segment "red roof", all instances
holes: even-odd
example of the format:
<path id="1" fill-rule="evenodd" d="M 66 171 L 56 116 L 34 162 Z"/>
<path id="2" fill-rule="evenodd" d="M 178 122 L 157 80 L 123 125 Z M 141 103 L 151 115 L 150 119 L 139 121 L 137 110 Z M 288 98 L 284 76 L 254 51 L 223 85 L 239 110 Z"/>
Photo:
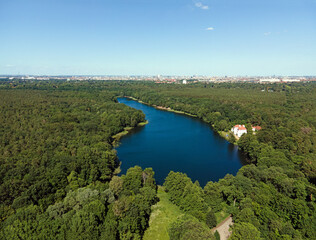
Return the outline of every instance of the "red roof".
<path id="1" fill-rule="evenodd" d="M 262 129 L 260 126 L 253 126 L 251 127 L 258 131 Z"/>
<path id="2" fill-rule="evenodd" d="M 245 126 L 243 125 L 235 125 L 234 128 L 238 128 L 238 130 L 246 130 Z"/>

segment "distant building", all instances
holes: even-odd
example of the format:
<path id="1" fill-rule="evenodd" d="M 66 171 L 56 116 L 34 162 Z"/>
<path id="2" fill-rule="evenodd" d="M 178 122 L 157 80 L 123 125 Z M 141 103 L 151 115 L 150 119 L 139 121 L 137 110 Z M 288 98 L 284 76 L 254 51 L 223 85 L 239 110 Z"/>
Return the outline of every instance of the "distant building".
<path id="1" fill-rule="evenodd" d="M 300 82 L 300 79 L 282 79 L 282 81 L 287 83 L 288 82 Z"/>
<path id="2" fill-rule="evenodd" d="M 183 80 L 182 84 L 183 82 L 183 84 L 187 84 L 187 80 Z"/>
<path id="3" fill-rule="evenodd" d="M 245 125 L 235 125 L 231 130 L 234 134 L 235 135 L 240 138 L 242 135 L 247 133 L 247 129 L 246 129 Z"/>
<path id="4" fill-rule="evenodd" d="M 265 79 L 260 79 L 259 82 L 262 83 L 278 83 L 282 80 L 275 78 L 267 78 Z"/>

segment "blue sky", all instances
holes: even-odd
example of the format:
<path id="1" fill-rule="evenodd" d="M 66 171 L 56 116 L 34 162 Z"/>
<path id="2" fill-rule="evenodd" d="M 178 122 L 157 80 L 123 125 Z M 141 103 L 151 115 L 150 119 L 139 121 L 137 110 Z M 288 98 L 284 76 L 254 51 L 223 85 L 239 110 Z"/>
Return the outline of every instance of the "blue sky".
<path id="1" fill-rule="evenodd" d="M 25 74 L 78 75 L 82 74 L 97 75 L 214 75 L 218 76 L 229 75 L 316 75 L 316 0 L 196 0 L 25 0 L 0 0 L 0 74 Z"/>

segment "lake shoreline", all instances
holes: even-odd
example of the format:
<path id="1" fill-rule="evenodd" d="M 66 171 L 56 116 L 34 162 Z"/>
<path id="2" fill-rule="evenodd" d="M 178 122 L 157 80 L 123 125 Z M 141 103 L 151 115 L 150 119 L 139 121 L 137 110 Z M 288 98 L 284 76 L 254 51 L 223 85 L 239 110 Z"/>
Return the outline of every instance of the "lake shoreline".
<path id="1" fill-rule="evenodd" d="M 131 130 L 137 127 L 146 126 L 144 125 L 148 124 L 148 123 L 147 119 L 145 122 L 141 122 L 136 125 L 138 126 L 132 127 L 125 127 L 123 131 L 119 132 L 111 137 L 113 139 L 112 144 L 113 147 L 118 147 L 120 139 L 124 136 L 128 134 Z"/>
<path id="2" fill-rule="evenodd" d="M 111 135 L 112 140 L 111 144 L 113 148 L 115 148 L 119 147 L 120 141 L 121 138 L 126 135 L 132 130 L 135 128 L 139 127 L 144 126 L 149 123 L 148 122 L 147 120 L 144 122 L 142 122 L 138 123 L 136 127 L 125 127 L 123 131 L 119 132 L 116 134 L 112 136 Z M 113 175 L 119 175 L 121 172 L 121 168 L 121 164 L 122 164 L 120 160 L 119 165 L 114 171 Z"/>
<path id="3" fill-rule="evenodd" d="M 198 118 L 198 116 L 193 114 L 187 113 L 185 112 L 172 109 L 169 107 L 165 107 L 152 104 L 154 105 L 152 105 L 142 101 L 134 97 L 128 96 L 122 96 L 124 97 L 138 102 L 155 108 L 161 110 L 165 111 L 172 112 L 185 115 L 192 117 L 197 118 L 204 122 L 208 124 L 207 122 L 202 119 Z M 209 125 L 212 127 L 212 130 L 227 141 L 229 142 L 228 140 L 228 136 L 227 136 L 226 132 L 221 131 L 217 131 L 215 130 L 213 125 Z M 239 145 L 235 142 L 236 143 L 231 143 L 231 141 L 230 143 L 235 145 L 237 146 Z"/>
<path id="4" fill-rule="evenodd" d="M 235 146 L 219 135 L 210 125 L 197 117 L 187 116 L 183 113 L 179 114 L 168 114 L 173 111 L 158 108 L 139 100 L 125 95 L 117 98 L 119 102 L 136 109 L 142 110 L 150 124 L 144 128 L 136 128 L 130 132 L 127 136 L 120 139 L 119 145 L 116 149 L 118 153 L 118 157 L 122 162 L 121 169 L 124 173 L 129 167 L 137 165 L 145 168 L 150 167 L 157 171 L 159 168 L 159 173 L 157 173 L 157 183 L 161 185 L 170 171 L 185 172 L 191 179 L 198 180 L 201 185 L 205 185 L 209 181 L 216 181 L 228 174 L 235 174 L 243 165 L 247 164 L 244 154 Z"/>
<path id="5" fill-rule="evenodd" d="M 185 112 L 172 109 L 169 106 L 168 108 L 166 107 L 161 106 L 157 105 L 152 105 L 145 102 L 143 102 L 143 101 L 133 97 L 129 96 L 124 96 L 124 97 L 138 102 L 155 108 L 161 110 L 177 113 L 186 115 L 197 118 L 197 115 L 192 114 Z"/>

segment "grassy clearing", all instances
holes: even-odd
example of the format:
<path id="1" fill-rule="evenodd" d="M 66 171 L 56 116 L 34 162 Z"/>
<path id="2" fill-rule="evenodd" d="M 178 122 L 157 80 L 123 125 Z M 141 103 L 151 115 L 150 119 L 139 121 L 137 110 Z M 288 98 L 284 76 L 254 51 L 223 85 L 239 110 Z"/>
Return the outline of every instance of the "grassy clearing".
<path id="1" fill-rule="evenodd" d="M 173 222 L 176 218 L 184 213 L 180 210 L 178 206 L 175 205 L 169 201 L 168 196 L 166 192 L 164 192 L 163 187 L 159 186 L 158 189 L 158 196 L 160 201 L 152 207 L 152 211 L 149 222 L 149 227 L 146 231 L 144 235 L 144 240 L 169 240 L 168 230 L 169 224 Z M 225 211 L 215 213 L 218 225 L 219 224 L 230 215 L 230 214 Z"/>
<path id="2" fill-rule="evenodd" d="M 167 109 L 167 111 L 174 112 L 180 114 L 184 114 L 192 117 L 196 117 L 198 116 L 185 112 L 171 109 Z"/>
<path id="3" fill-rule="evenodd" d="M 122 137 L 127 134 L 130 133 L 128 132 L 134 128 L 132 127 L 125 127 L 123 131 L 116 134 L 112 136 L 113 141 L 113 145 L 117 146 L 118 143 L 121 138 Z M 147 122 L 149 121 L 144 121 L 146 122 L 142 122 L 137 125 L 138 126 L 143 126 L 149 123 Z"/>
<path id="4" fill-rule="evenodd" d="M 229 130 L 228 132 L 222 131 L 218 131 L 219 135 L 227 140 L 229 139 Z"/>
<path id="5" fill-rule="evenodd" d="M 139 126 L 143 126 L 149 123 L 147 122 L 149 121 L 144 121 L 146 122 L 142 122 L 137 125 Z"/>
<path id="6" fill-rule="evenodd" d="M 144 235 L 144 240 L 169 240 L 168 229 L 169 224 L 175 220 L 179 215 L 183 214 L 183 213 L 179 208 L 179 207 L 171 203 L 168 199 L 167 193 L 163 191 L 163 187 L 159 186 L 158 189 L 158 196 L 160 200 L 158 203 L 153 206 L 152 207 L 152 212 L 150 217 L 149 226 Z"/>
<path id="7" fill-rule="evenodd" d="M 215 214 L 218 225 L 217 223 L 218 226 L 223 220 L 227 218 L 230 214 L 224 211 L 221 211 L 216 213 Z"/>
<path id="8" fill-rule="evenodd" d="M 119 140 L 120 138 L 128 133 L 130 129 L 129 130 L 125 128 L 124 129 L 123 131 L 116 134 L 111 137 L 115 140 Z"/>

